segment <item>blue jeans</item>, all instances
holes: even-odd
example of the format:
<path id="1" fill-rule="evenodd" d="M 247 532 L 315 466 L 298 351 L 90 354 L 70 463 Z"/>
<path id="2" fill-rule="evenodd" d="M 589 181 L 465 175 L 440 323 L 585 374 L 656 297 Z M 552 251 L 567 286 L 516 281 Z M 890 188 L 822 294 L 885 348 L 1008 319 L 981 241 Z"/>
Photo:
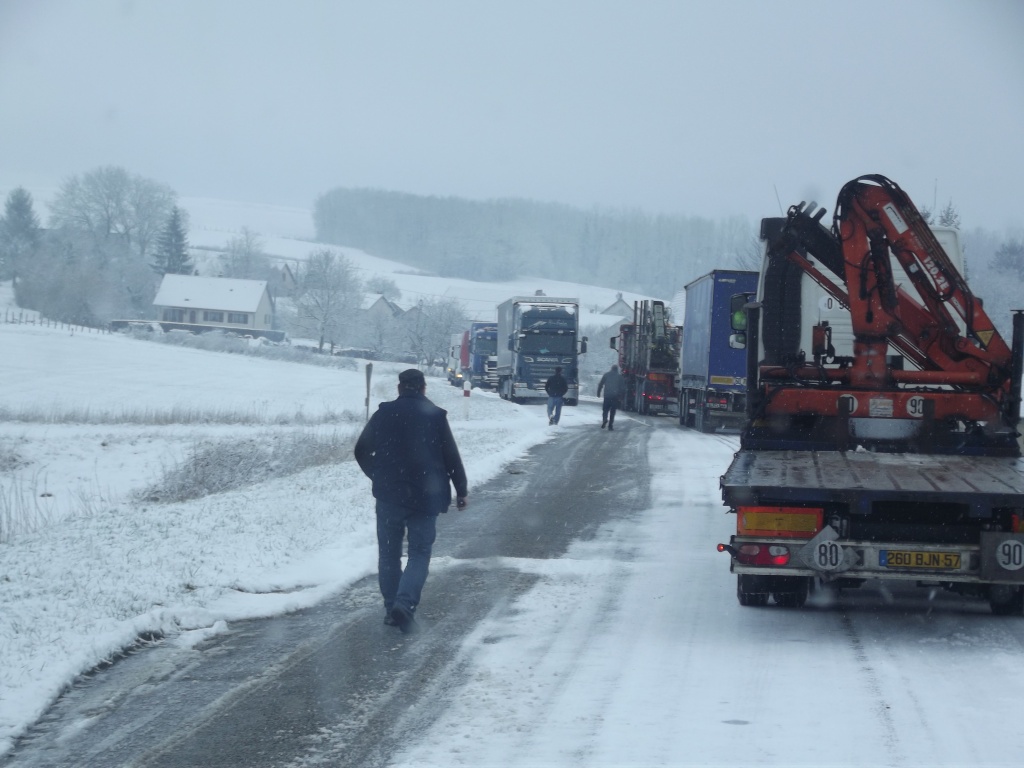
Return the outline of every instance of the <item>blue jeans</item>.
<path id="1" fill-rule="evenodd" d="M 549 397 L 547 403 L 547 413 L 549 420 L 556 424 L 559 423 L 561 411 L 563 404 L 563 398 L 561 395 L 556 397 Z"/>
<path id="2" fill-rule="evenodd" d="M 395 603 L 401 605 L 413 612 L 420 601 L 421 593 L 427 577 L 432 548 L 436 535 L 436 525 L 437 515 L 378 500 L 376 504 L 378 547 L 378 580 L 385 607 L 388 612 Z M 408 532 L 408 558 L 404 572 L 400 564 L 405 533 Z"/>
<path id="3" fill-rule="evenodd" d="M 602 408 L 602 423 L 607 422 L 608 425 L 612 427 L 616 412 L 619 405 L 619 396 L 607 396 L 603 399 Z"/>

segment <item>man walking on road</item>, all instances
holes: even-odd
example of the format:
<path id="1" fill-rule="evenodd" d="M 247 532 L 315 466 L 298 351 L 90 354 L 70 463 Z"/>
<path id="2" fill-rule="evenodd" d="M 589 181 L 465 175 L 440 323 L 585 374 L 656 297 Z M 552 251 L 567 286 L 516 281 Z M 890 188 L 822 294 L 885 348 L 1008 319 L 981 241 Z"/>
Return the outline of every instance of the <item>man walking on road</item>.
<path id="1" fill-rule="evenodd" d="M 603 390 L 604 397 L 602 407 L 602 430 L 607 425 L 608 430 L 613 430 L 613 425 L 620 398 L 625 390 L 625 381 L 620 373 L 617 365 L 612 365 L 609 371 L 602 376 L 597 389 L 597 396 L 601 398 Z"/>
<path id="2" fill-rule="evenodd" d="M 382 403 L 366 425 L 355 446 L 355 457 L 361 469 L 372 480 L 372 493 L 376 500 L 378 548 L 378 580 L 385 607 L 385 623 L 398 626 L 403 633 L 415 632 L 414 615 L 427 577 L 438 513 L 447 511 L 452 501 L 451 486 L 455 487 L 458 509 L 465 509 L 468 503 L 467 479 L 458 449 L 447 421 L 447 413 L 425 397 L 426 383 L 422 371 L 409 369 L 399 373 L 398 396 L 394 401 Z M 404 572 L 401 566 L 403 541 L 408 534 L 408 557 Z"/>
<path id="3" fill-rule="evenodd" d="M 568 390 L 568 385 L 567 381 L 562 374 L 562 367 L 555 367 L 553 375 L 547 379 L 545 386 L 545 390 L 548 395 L 547 410 L 549 421 L 549 425 L 556 425 L 559 423 L 561 411 L 563 404 L 563 399 Z"/>

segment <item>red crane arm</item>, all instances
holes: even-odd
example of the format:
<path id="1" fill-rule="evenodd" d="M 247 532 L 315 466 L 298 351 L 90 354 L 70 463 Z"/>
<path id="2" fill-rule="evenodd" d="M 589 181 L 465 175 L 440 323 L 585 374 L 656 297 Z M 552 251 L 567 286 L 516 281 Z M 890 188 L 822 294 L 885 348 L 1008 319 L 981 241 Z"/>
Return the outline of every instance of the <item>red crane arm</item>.
<path id="1" fill-rule="evenodd" d="M 900 339 L 925 355 L 922 367 L 937 370 L 986 374 L 991 384 L 1008 376 L 1012 353 L 906 193 L 890 180 L 881 176 L 864 176 L 847 183 L 841 192 L 836 207 L 833 230 L 839 238 L 844 258 L 855 332 L 866 337 L 885 336 Z M 888 254 L 891 250 L 918 291 L 924 306 L 894 284 Z"/>

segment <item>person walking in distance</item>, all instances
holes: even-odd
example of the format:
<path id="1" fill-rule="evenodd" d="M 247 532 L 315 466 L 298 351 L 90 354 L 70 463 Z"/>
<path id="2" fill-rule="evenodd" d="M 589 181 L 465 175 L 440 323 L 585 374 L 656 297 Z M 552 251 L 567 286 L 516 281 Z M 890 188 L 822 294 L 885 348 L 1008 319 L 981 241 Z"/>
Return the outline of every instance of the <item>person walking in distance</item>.
<path id="1" fill-rule="evenodd" d="M 547 379 L 545 386 L 545 390 L 548 396 L 547 407 L 547 412 L 549 420 L 549 425 L 556 425 L 559 423 L 561 411 L 563 404 L 563 399 L 568 390 L 568 382 L 562 374 L 562 367 L 555 367 L 553 375 Z"/>
<path id="2" fill-rule="evenodd" d="M 458 510 L 468 506 L 467 478 L 459 452 L 447 420 L 447 413 L 425 397 L 426 383 L 422 371 L 409 369 L 399 373 L 397 399 L 380 404 L 358 438 L 354 452 L 360 468 L 372 480 L 372 493 L 376 500 L 378 551 L 378 581 L 385 608 L 385 624 L 395 625 L 405 634 L 416 630 L 414 615 L 427 577 L 438 514 L 449 509 L 454 484 Z M 401 566 L 403 539 L 408 536 L 408 556 L 405 570 Z"/>
<path id="3" fill-rule="evenodd" d="M 620 398 L 625 390 L 625 381 L 620 373 L 617 365 L 612 365 L 609 371 L 602 376 L 597 389 L 597 396 L 601 397 L 603 391 L 602 416 L 601 429 L 606 427 L 613 431 L 613 425 Z"/>

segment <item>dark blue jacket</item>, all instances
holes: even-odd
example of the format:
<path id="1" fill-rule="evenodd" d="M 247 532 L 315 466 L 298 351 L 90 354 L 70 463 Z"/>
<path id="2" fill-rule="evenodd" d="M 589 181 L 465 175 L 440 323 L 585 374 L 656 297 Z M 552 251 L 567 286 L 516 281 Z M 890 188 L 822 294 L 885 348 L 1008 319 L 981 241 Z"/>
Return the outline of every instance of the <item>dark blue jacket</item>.
<path id="1" fill-rule="evenodd" d="M 433 514 L 446 511 L 452 500 L 451 487 L 453 483 L 457 496 L 468 496 L 467 479 L 458 449 L 447 421 L 447 412 L 435 405 L 420 392 L 401 392 L 396 400 L 381 403 L 363 430 L 355 446 L 355 457 L 361 469 L 372 481 L 372 493 L 376 499 Z"/>
<path id="2" fill-rule="evenodd" d="M 556 373 L 549 377 L 545 384 L 546 393 L 551 397 L 562 397 L 568 392 L 568 382 L 564 376 Z"/>

